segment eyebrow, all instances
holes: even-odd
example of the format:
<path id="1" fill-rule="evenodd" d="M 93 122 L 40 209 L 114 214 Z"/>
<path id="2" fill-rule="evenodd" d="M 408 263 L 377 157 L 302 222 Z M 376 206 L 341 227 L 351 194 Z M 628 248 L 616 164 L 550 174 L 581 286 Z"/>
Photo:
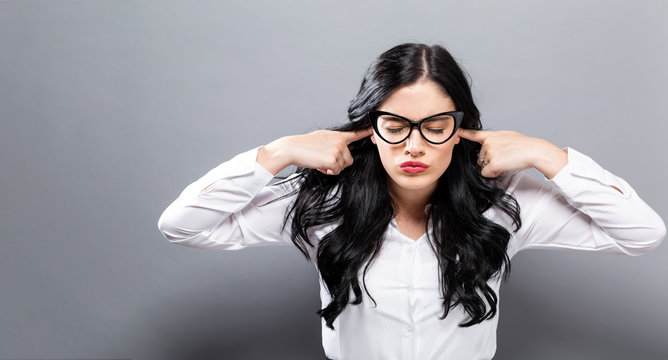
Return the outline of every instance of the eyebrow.
<path id="1" fill-rule="evenodd" d="M 451 110 L 449 111 L 444 111 L 433 114 L 416 121 L 418 122 L 422 120 L 427 119 L 440 114 L 452 112 L 456 111 L 458 110 Z M 389 112 L 390 111 L 378 110 L 376 111 L 381 111 L 397 117 L 411 121 L 415 121 L 404 116 Z"/>

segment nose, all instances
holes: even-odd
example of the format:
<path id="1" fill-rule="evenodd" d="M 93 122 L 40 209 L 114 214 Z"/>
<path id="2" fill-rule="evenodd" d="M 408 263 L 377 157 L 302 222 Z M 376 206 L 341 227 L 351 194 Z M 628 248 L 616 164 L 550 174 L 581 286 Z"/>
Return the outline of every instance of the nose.
<path id="1" fill-rule="evenodd" d="M 405 154 L 409 154 L 412 156 L 418 156 L 424 154 L 425 141 L 420 133 L 418 128 L 413 128 L 410 133 L 408 138 L 405 141 Z"/>

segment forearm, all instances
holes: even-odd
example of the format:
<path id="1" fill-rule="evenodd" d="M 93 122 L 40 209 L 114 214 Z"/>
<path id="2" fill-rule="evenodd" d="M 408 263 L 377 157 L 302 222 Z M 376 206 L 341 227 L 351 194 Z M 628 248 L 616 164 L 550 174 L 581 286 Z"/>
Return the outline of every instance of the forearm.
<path id="1" fill-rule="evenodd" d="M 568 163 L 554 177 L 544 181 L 539 181 L 527 176 L 519 177 L 519 183 L 512 189 L 522 208 L 522 228 L 517 236 L 518 249 L 535 248 L 561 248 L 598 251 L 609 253 L 636 255 L 645 253 L 657 247 L 662 241 L 666 234 L 665 224 L 658 214 L 638 196 L 629 183 L 602 167 L 592 159 L 572 148 L 567 148 Z"/>
<path id="2" fill-rule="evenodd" d="M 254 149 L 239 154 L 210 170 L 206 174 L 187 186 L 179 195 L 163 212 L 158 222 L 158 226 L 168 240 L 178 240 L 185 239 L 201 233 L 207 233 L 217 224 L 233 213 L 244 209 L 272 178 L 271 174 L 255 162 L 258 152 Z"/>

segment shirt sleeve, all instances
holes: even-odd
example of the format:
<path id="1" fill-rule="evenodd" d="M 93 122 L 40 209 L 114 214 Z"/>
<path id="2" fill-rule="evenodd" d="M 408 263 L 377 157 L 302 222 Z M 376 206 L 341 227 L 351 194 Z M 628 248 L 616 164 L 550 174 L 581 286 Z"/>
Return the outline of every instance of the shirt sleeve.
<path id="1" fill-rule="evenodd" d="M 570 147 L 565 147 L 568 154 L 568 164 L 556 175 L 551 180 L 543 176 L 543 182 L 520 172 L 515 174 L 508 189 L 515 197 L 519 203 L 522 223 L 521 229 L 513 236 L 509 245 L 509 256 L 526 249 L 566 249 L 592 251 L 615 254 L 640 255 L 656 248 L 666 236 L 666 227 L 660 216 L 638 196 L 636 192 L 626 181 L 603 168 L 592 159 Z"/>
<path id="2" fill-rule="evenodd" d="M 290 226 L 290 220 L 282 230 L 285 213 L 296 194 L 268 204 L 265 204 L 295 190 L 297 185 L 290 181 L 281 184 L 267 185 L 275 176 L 256 162 L 259 146 L 240 154 L 212 169 L 202 177 L 186 187 L 178 197 L 164 211 L 158 221 L 158 228 L 165 238 L 173 243 L 190 247 L 223 250 L 237 250 L 252 246 L 292 244 Z"/>

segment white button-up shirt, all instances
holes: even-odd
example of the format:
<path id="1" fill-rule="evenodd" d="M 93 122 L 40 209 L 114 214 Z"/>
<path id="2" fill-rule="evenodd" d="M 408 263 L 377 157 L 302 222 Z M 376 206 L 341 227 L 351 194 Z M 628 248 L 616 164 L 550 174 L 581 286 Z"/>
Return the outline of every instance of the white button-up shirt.
<path id="1" fill-rule="evenodd" d="M 400 233 L 396 222 L 393 218 L 386 231 L 380 253 L 367 272 L 366 285 L 376 305 L 362 288 L 363 300 L 359 305 L 348 305 L 333 323 L 335 330 L 329 329 L 322 318 L 322 343 L 326 356 L 332 359 L 404 359 L 428 360 L 445 359 L 491 359 L 496 351 L 496 331 L 499 316 L 467 328 L 457 326 L 470 318 L 460 305 L 453 309 L 444 320 L 438 319 L 443 311 L 439 285 L 437 260 L 425 234 L 415 241 Z M 627 182 L 604 169 L 588 156 L 568 147 L 568 164 L 552 179 L 536 180 L 522 171 L 507 174 L 498 183 L 515 197 L 520 205 L 522 228 L 513 235 L 511 219 L 494 206 L 482 214 L 512 232 L 507 251 L 511 258 L 519 251 L 532 248 L 569 249 L 631 255 L 640 255 L 655 248 L 665 238 L 666 226 L 657 213 L 644 202 Z M 223 250 L 237 250 L 252 246 L 293 245 L 290 239 L 290 223 L 281 231 L 285 211 L 294 199 L 294 195 L 265 206 L 260 206 L 294 189 L 292 182 L 269 185 L 274 176 L 256 162 L 258 147 L 242 153 L 219 165 L 185 188 L 177 199 L 166 208 L 158 222 L 159 231 L 172 243 L 193 247 Z M 308 230 L 314 244 L 338 224 L 329 224 Z M 320 296 L 323 309 L 332 300 L 320 276 Z M 499 295 L 499 279 L 490 279 L 489 285 Z M 309 249 L 314 260 L 316 249 Z"/>

